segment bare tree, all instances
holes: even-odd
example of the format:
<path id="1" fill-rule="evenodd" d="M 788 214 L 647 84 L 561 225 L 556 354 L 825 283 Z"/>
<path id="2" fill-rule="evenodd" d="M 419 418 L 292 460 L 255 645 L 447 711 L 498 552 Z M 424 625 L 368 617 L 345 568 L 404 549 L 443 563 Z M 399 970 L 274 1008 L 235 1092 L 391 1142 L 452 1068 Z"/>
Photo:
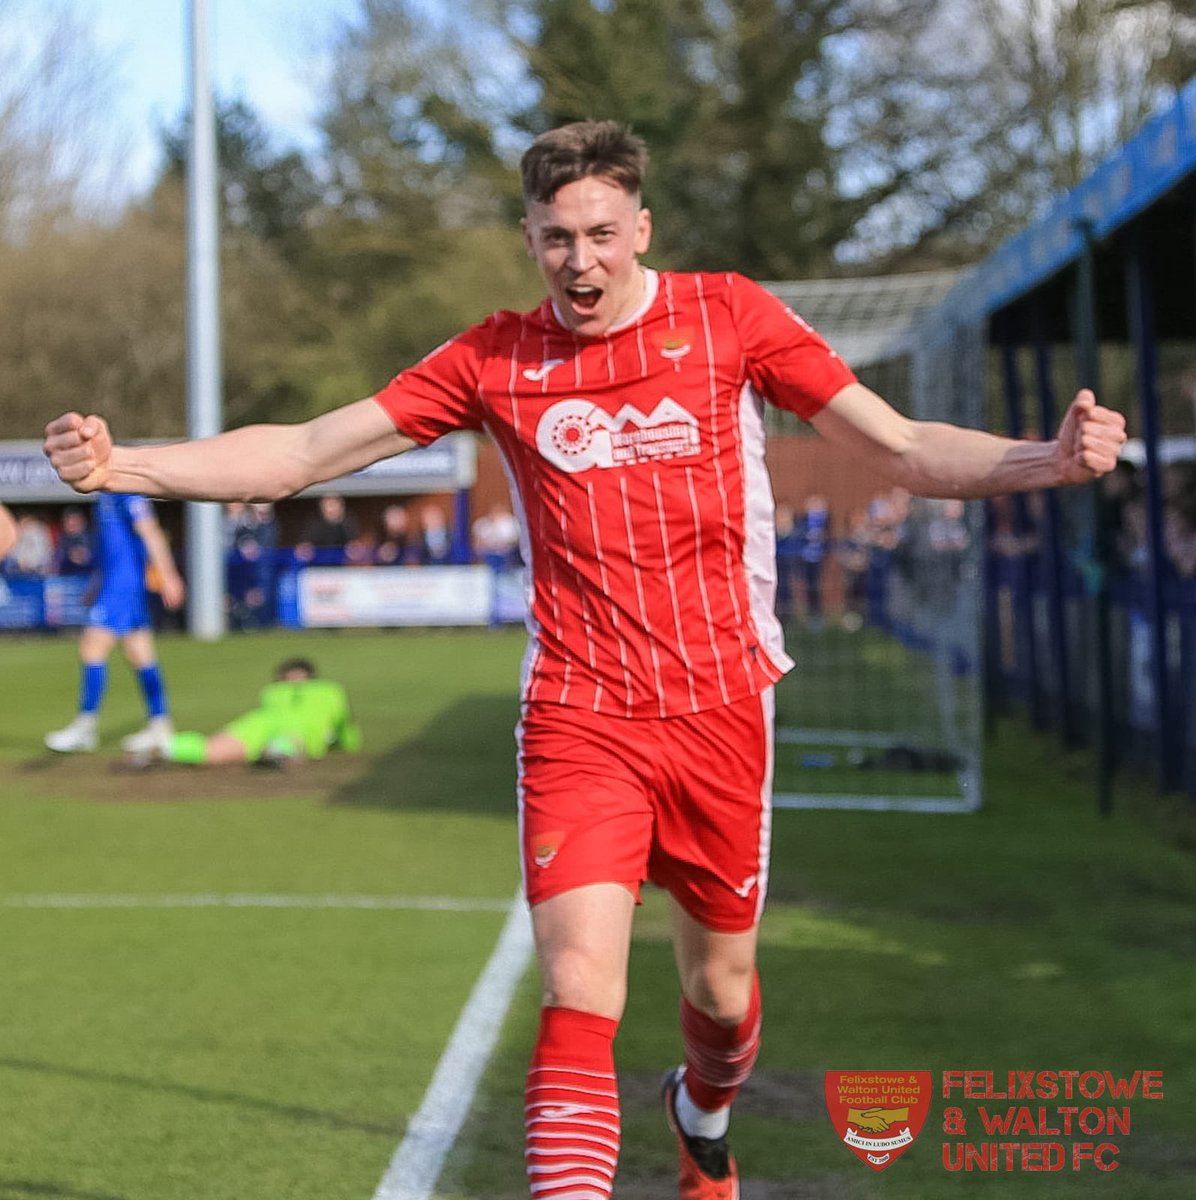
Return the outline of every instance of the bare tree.
<path id="1" fill-rule="evenodd" d="M 939 0 L 938 16 L 911 36 L 902 22 L 841 46 L 843 102 L 832 128 L 833 141 L 844 149 L 841 180 L 848 191 L 904 177 L 904 185 L 866 214 L 839 252 L 850 261 L 882 260 L 898 266 L 973 259 L 1034 219 L 1054 195 L 1075 185 L 1175 92 L 1191 73 L 1196 42 L 1196 21 L 1190 0 Z"/>
<path id="2" fill-rule="evenodd" d="M 96 149 L 115 138 L 109 121 L 114 74 L 110 60 L 97 50 L 86 21 L 62 4 L 36 4 L 29 0 L 0 0 L 0 240 L 27 236 L 37 226 L 52 225 L 77 212 L 81 204 L 94 203 L 102 190 L 104 157 Z"/>

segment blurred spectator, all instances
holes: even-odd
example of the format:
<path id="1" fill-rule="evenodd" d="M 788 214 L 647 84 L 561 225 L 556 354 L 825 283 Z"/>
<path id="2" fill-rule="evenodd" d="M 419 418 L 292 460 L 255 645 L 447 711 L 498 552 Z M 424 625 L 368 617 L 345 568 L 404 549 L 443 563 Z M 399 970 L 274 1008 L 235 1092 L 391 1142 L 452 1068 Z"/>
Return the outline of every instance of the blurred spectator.
<path id="1" fill-rule="evenodd" d="M 474 522 L 472 528 L 473 550 L 476 556 L 496 570 L 518 564 L 520 532 L 518 521 L 506 506 L 500 503 L 494 505 L 489 511 Z"/>
<path id="2" fill-rule="evenodd" d="M 966 523 L 966 509 L 963 501 L 955 497 L 928 501 L 927 541 L 931 552 L 939 554 L 961 554 L 969 547 L 971 540 Z"/>
<path id="3" fill-rule="evenodd" d="M 1179 577 L 1186 580 L 1196 577 L 1196 461 L 1174 463 L 1167 479 L 1166 494 L 1166 508 L 1164 516 L 1164 546 L 1169 563 Z"/>
<path id="4" fill-rule="evenodd" d="M 777 504 L 774 518 L 775 524 L 777 583 L 775 605 L 777 615 L 783 622 L 796 616 L 795 590 L 797 573 L 799 568 L 801 541 L 793 509 L 788 504 Z"/>
<path id="5" fill-rule="evenodd" d="M 376 553 L 376 537 L 371 531 L 363 531 L 356 537 L 347 542 L 344 549 L 344 560 L 347 565 L 360 566 L 370 566 L 375 563 Z"/>
<path id="6" fill-rule="evenodd" d="M 988 549 L 990 553 L 1004 559 L 1019 559 L 1037 552 L 1039 543 L 1038 533 L 1032 528 L 1018 531 L 1013 496 L 1003 495 L 990 498 L 987 502 L 989 510 L 989 524 Z"/>
<path id="7" fill-rule="evenodd" d="M 23 514 L 17 520 L 17 539 L 8 557 L 8 568 L 17 574 L 32 576 L 42 576 L 50 573 L 53 567 L 54 546 L 49 528 L 45 521 L 31 514 Z"/>
<path id="8" fill-rule="evenodd" d="M 830 544 L 829 511 L 825 497 L 816 493 L 809 496 L 797 524 L 797 532 L 800 540 L 799 563 L 804 589 L 806 621 L 811 628 L 820 628 L 823 621 L 822 579 L 824 566 Z"/>
<path id="9" fill-rule="evenodd" d="M 408 511 L 404 505 L 392 502 L 383 509 L 381 523 L 381 536 L 375 552 L 374 558 L 377 563 L 384 565 L 401 565 L 411 562 L 415 552 L 415 548 Z"/>
<path id="10" fill-rule="evenodd" d="M 275 587 L 275 552 L 277 541 L 277 526 L 272 503 L 246 504 L 235 502 L 225 506 L 225 526 L 230 624 L 236 629 L 260 628 L 273 623 Z"/>
<path id="11" fill-rule="evenodd" d="M 94 545 L 86 514 L 81 508 L 72 506 L 64 510 L 57 544 L 55 548 L 53 569 L 56 574 L 65 576 L 90 574 L 95 568 Z"/>
<path id="12" fill-rule="evenodd" d="M 295 548 L 296 557 L 304 561 L 315 559 L 317 551 L 340 551 L 340 561 L 346 557 L 346 547 L 360 535 L 360 527 L 355 517 L 348 512 L 343 498 L 335 494 L 329 494 L 319 498 L 317 514 L 305 525 L 300 541 Z"/>
<path id="13" fill-rule="evenodd" d="M 418 551 L 420 563 L 426 565 L 437 565 L 447 563 L 451 560 L 452 550 L 452 540 L 451 531 L 442 509 L 437 505 L 429 503 L 423 506 L 420 513 L 421 527 Z"/>
<path id="14" fill-rule="evenodd" d="M 843 606 L 842 626 L 852 633 L 862 627 L 866 614 L 867 592 L 867 577 L 872 541 L 871 523 L 866 509 L 855 509 L 850 515 L 846 532 L 835 544 L 835 554 L 842 580 Z"/>
<path id="15" fill-rule="evenodd" d="M 1181 509 L 1176 509 L 1168 513 L 1165 519 L 1164 538 L 1168 559 L 1176 574 L 1182 579 L 1196 579 L 1196 515 Z"/>
<path id="16" fill-rule="evenodd" d="M 870 625 L 890 631 L 895 622 L 902 619 L 906 606 L 906 592 L 899 571 L 892 570 L 908 536 L 911 496 L 905 488 L 893 487 L 887 492 L 874 496 L 867 509 L 871 529 L 867 584 L 867 619 Z"/>

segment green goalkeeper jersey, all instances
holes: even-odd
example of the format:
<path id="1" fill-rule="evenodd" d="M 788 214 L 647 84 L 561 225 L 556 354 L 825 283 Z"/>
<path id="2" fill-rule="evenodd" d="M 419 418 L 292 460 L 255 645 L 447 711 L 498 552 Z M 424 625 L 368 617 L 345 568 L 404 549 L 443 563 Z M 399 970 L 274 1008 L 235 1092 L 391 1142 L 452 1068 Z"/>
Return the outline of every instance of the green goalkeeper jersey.
<path id="1" fill-rule="evenodd" d="M 259 712 L 266 716 L 274 737 L 292 737 L 300 740 L 307 758 L 322 758 L 333 746 L 352 752 L 360 749 L 362 738 L 360 730 L 353 720 L 345 690 L 337 683 L 322 678 L 300 681 L 271 683 L 261 690 Z"/>

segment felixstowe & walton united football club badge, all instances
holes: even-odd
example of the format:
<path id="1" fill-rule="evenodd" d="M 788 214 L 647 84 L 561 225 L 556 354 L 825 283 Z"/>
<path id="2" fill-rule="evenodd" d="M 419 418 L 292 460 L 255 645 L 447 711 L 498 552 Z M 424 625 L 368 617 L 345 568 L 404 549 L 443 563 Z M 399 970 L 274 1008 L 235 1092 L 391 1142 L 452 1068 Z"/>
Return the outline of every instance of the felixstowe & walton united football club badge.
<path id="1" fill-rule="evenodd" d="M 835 1129 L 843 1143 L 864 1162 L 877 1171 L 884 1170 L 902 1154 L 919 1135 L 930 1109 L 932 1087 L 930 1071 L 860 1071 L 828 1071 L 825 1078 L 825 1094 L 828 1111 Z"/>

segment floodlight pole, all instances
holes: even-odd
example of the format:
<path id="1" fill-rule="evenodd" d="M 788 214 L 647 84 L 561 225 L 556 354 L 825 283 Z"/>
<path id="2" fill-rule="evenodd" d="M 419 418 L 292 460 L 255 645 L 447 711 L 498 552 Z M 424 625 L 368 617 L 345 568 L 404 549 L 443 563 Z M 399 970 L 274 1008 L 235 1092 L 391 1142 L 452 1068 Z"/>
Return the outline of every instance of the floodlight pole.
<path id="1" fill-rule="evenodd" d="M 207 29 L 207 0 L 190 0 L 189 72 L 191 120 L 187 169 L 187 434 L 192 439 L 213 436 L 222 429 L 221 363 L 219 297 L 219 241 L 215 123 L 209 76 Z M 223 513 L 220 504 L 191 502 L 186 507 L 189 630 L 195 638 L 214 641 L 225 632 L 224 594 Z"/>

